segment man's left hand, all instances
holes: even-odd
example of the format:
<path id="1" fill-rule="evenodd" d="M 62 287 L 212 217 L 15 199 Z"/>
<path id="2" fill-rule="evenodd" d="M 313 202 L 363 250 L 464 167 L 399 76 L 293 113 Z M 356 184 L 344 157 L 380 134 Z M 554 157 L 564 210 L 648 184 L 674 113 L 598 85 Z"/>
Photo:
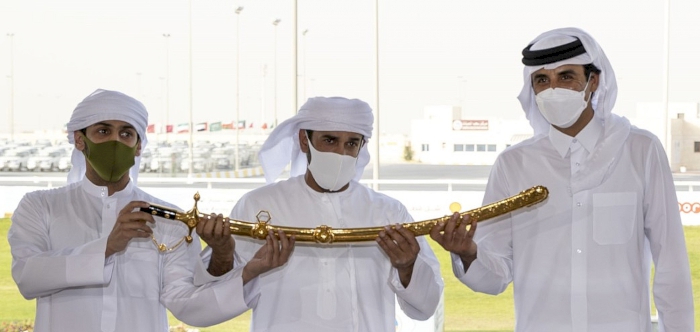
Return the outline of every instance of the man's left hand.
<path id="1" fill-rule="evenodd" d="M 402 227 L 401 224 L 396 224 L 393 228 L 390 226 L 386 226 L 384 231 L 379 232 L 379 236 L 376 240 L 379 245 L 389 257 L 393 267 L 397 269 L 401 281 L 404 287 L 407 287 L 410 282 L 414 264 L 420 250 L 420 247 L 412 232 Z"/>

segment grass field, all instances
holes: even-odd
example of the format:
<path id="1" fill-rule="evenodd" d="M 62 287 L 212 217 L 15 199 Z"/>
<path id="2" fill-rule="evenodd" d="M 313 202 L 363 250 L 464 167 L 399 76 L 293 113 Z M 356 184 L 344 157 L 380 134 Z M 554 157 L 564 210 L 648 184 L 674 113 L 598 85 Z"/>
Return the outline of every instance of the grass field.
<path id="1" fill-rule="evenodd" d="M 445 283 L 445 331 L 478 332 L 498 332 L 513 331 L 514 322 L 512 290 L 511 286 L 503 294 L 496 296 L 474 293 L 459 282 L 453 275 L 448 254 L 434 246 L 436 254 L 440 260 L 442 273 Z M 11 265 L 11 257 L 7 240 L 7 233 L 10 223 L 9 219 L 0 219 L 0 282 L 0 328 L 3 322 L 33 320 L 35 307 L 34 301 L 27 301 L 20 295 L 11 277 L 10 269 Z M 700 332 L 700 285 L 700 227 L 685 227 L 685 231 L 689 253 L 694 291 L 696 331 Z M 248 331 L 250 316 L 249 312 L 226 323 L 199 330 L 203 332 L 229 332 Z M 171 317 L 171 326 L 181 324 Z"/>

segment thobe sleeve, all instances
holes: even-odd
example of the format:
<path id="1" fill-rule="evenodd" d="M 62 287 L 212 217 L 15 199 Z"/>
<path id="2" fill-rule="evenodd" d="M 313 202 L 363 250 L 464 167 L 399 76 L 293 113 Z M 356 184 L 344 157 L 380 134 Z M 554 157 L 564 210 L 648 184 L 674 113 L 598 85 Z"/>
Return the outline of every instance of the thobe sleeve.
<path id="1" fill-rule="evenodd" d="M 477 245 L 477 258 L 471 264 L 466 273 L 463 264 L 458 255 L 451 254 L 453 272 L 458 279 L 474 291 L 495 295 L 504 291 L 513 279 L 513 255 L 510 213 L 503 216 L 479 223 L 474 238 Z M 483 203 L 488 204 L 510 196 L 505 175 L 501 171 L 499 164 L 500 157 L 494 165 L 487 184 Z"/>
<path id="2" fill-rule="evenodd" d="M 240 315 L 248 309 L 243 299 L 242 269 L 234 267 L 232 271 L 196 286 L 194 281 L 195 269 L 204 267 L 200 254 L 199 238 L 195 236 L 193 242 L 187 246 L 183 246 L 168 254 L 164 261 L 163 284 L 163 291 L 161 295 L 161 301 L 173 314 L 177 318 L 187 324 L 195 326 L 208 326 L 221 323 Z"/>
<path id="3" fill-rule="evenodd" d="M 12 266 L 12 275 L 22 295 L 27 299 L 31 299 L 52 294 L 67 288 L 86 286 L 100 286 L 106 284 L 110 280 L 114 264 L 112 260 L 105 260 L 105 253 L 107 237 L 88 242 L 77 247 L 58 250 L 51 250 L 48 225 L 51 219 L 48 206 L 43 204 L 40 194 L 36 192 L 25 195 L 19 204 L 12 217 L 12 224 L 8 233 L 8 240 L 10 244 L 13 259 Z"/>
<path id="4" fill-rule="evenodd" d="M 418 256 L 415 262 L 410 282 L 407 288 L 403 287 L 396 269 L 392 267 L 392 273 L 391 286 L 396 294 L 398 303 L 405 314 L 412 319 L 421 320 L 425 320 L 431 317 L 435 312 L 440 300 L 444 285 L 440 272 L 440 268 L 439 263 L 431 248 L 428 244 L 425 238 L 417 238 L 420 248 Z"/>
<path id="5" fill-rule="evenodd" d="M 652 257 L 655 267 L 653 286 L 654 301 L 658 311 L 660 331 L 670 332 L 681 331 L 693 331 L 694 312 L 691 281 L 687 250 L 678 208 L 678 202 L 668 160 L 658 140 L 654 140 L 647 161 L 647 169 L 643 211 L 644 217 L 645 233 L 649 241 Z"/>
<path id="6" fill-rule="evenodd" d="M 234 263 L 240 265 L 242 269 L 252 258 L 257 251 L 264 243 L 263 241 L 246 238 L 239 236 L 234 236 L 235 242 L 235 248 Z M 237 203 L 232 210 L 229 217 L 238 220 L 253 220 L 258 211 L 254 209 L 253 204 L 247 204 L 249 198 L 244 195 Z M 260 289 L 257 277 L 247 283 L 244 287 L 245 302 L 249 308 L 255 308 L 260 295 Z"/>
<path id="7" fill-rule="evenodd" d="M 229 274 L 225 274 L 221 276 L 213 276 L 207 271 L 211 257 L 212 251 L 210 247 L 206 247 L 200 254 L 200 259 L 196 260 L 196 264 L 194 278 L 194 283 L 196 286 L 200 286 L 206 283 L 221 280 Z M 234 269 L 241 267 L 241 269 L 244 265 L 239 256 L 234 252 L 234 261 L 233 265 Z"/>

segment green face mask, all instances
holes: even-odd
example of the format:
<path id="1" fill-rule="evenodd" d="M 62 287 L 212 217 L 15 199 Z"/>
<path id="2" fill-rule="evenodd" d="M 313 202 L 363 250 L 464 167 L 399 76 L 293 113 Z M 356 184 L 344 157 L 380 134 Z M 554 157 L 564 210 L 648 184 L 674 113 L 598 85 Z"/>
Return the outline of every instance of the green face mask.
<path id="1" fill-rule="evenodd" d="M 99 143 L 93 143 L 84 135 L 82 135 L 86 144 L 87 149 L 82 151 L 87 161 L 102 179 L 108 182 L 118 182 L 129 170 L 135 163 L 135 155 L 138 144 L 133 147 L 130 147 L 118 141 L 110 141 Z"/>

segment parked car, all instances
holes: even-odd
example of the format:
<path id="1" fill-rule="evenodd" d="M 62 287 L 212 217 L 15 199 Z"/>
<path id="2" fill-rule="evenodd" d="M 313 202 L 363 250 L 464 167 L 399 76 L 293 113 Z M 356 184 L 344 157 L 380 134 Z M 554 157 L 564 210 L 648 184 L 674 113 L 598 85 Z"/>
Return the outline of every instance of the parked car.
<path id="1" fill-rule="evenodd" d="M 149 170 L 150 172 L 165 173 L 174 173 L 175 170 L 173 166 L 175 161 L 176 163 L 178 158 L 174 156 L 164 157 L 158 156 L 151 159 Z"/>
<path id="2" fill-rule="evenodd" d="M 0 164 L 3 170 L 12 171 L 21 171 L 26 169 L 27 164 L 28 160 L 31 155 L 31 151 L 24 149 L 16 149 L 14 150 L 6 151 L 4 155 L 0 157 Z"/>
<path id="3" fill-rule="evenodd" d="M 28 171 L 54 171 L 59 169 L 59 164 L 61 157 L 65 156 L 65 150 L 61 149 L 53 148 L 46 148 L 39 151 L 38 155 L 33 156 L 28 159 L 26 167 Z"/>
<path id="4" fill-rule="evenodd" d="M 149 172 L 150 170 L 151 162 L 153 158 L 153 150 L 149 148 L 147 148 L 141 151 L 140 159 L 139 172 Z"/>
<path id="5" fill-rule="evenodd" d="M 60 158 L 58 164 L 58 170 L 62 172 L 69 172 L 72 166 L 71 155 L 69 152 L 68 154 Z"/>
<path id="6" fill-rule="evenodd" d="M 207 158 L 199 157 L 195 157 L 192 159 L 193 167 L 193 172 L 208 172 L 213 170 L 213 167 L 211 163 L 211 159 Z M 180 167 L 181 172 L 189 172 L 189 166 L 190 160 L 186 157 L 181 160 Z"/>

